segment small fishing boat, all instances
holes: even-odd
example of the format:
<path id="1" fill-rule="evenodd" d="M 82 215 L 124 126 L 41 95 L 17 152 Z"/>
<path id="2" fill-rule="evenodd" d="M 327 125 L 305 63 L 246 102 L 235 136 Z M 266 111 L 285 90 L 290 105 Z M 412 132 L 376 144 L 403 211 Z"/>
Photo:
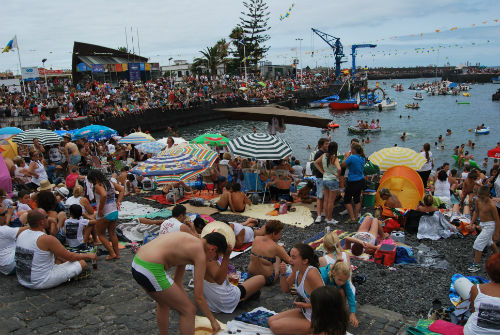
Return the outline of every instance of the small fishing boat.
<path id="1" fill-rule="evenodd" d="M 489 127 L 484 127 L 486 128 L 478 129 L 480 130 L 476 129 L 474 131 L 476 135 L 484 135 L 489 134 L 490 131 Z"/>
<path id="2" fill-rule="evenodd" d="M 465 97 L 470 97 L 470 93 L 465 92 L 461 94 L 464 96 Z"/>
<path id="3" fill-rule="evenodd" d="M 391 98 L 385 98 L 387 99 L 383 99 L 380 103 L 376 104 L 375 108 L 376 108 L 380 110 L 383 109 L 381 110 L 387 109 L 387 110 L 391 109 L 395 109 L 397 105 L 397 102 L 390 99 Z"/>
<path id="4" fill-rule="evenodd" d="M 408 109 L 419 109 L 420 107 L 420 106 L 412 104 L 407 104 L 404 106 Z"/>
<path id="5" fill-rule="evenodd" d="M 349 127 L 348 128 L 348 132 L 356 134 L 375 133 L 377 133 L 381 131 L 381 128 L 377 128 L 373 129 L 369 128 L 368 129 L 362 128 L 360 128 L 356 126 L 351 126 Z"/>
<path id="6" fill-rule="evenodd" d="M 333 121 L 332 121 L 328 123 L 328 128 L 333 129 L 339 128 L 340 127 L 339 124 L 338 124 Z"/>
<path id="7" fill-rule="evenodd" d="M 359 108 L 359 106 L 356 100 L 344 100 L 340 101 L 332 102 L 328 104 L 329 108 L 333 109 L 334 110 L 358 110 Z"/>
<path id="8" fill-rule="evenodd" d="M 500 84 L 500 76 L 498 77 L 493 77 L 492 79 L 492 83 L 495 84 Z"/>
<path id="9" fill-rule="evenodd" d="M 423 97 L 421 93 L 420 94 L 418 93 L 417 92 L 413 98 L 415 100 L 423 100 Z"/>
<path id="10" fill-rule="evenodd" d="M 333 102 L 339 100 L 339 96 L 336 94 L 331 96 L 330 96 L 323 99 L 317 100 L 309 103 L 309 107 L 312 108 L 322 108 L 327 107 L 330 102 Z"/>
<path id="11" fill-rule="evenodd" d="M 457 101 L 457 104 L 462 105 L 468 105 L 471 103 L 467 101 Z"/>

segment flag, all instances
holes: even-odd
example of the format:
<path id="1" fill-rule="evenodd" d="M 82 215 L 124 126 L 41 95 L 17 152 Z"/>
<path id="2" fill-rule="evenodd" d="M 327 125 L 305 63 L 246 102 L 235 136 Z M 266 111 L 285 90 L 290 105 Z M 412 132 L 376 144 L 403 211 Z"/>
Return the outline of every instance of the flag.
<path id="1" fill-rule="evenodd" d="M 3 50 L 2 53 L 7 52 L 14 48 L 18 48 L 17 42 L 17 38 L 15 35 L 7 44 Z"/>
<path id="2" fill-rule="evenodd" d="M 244 45 L 244 40 L 242 37 L 239 41 L 238 39 L 238 44 Z"/>

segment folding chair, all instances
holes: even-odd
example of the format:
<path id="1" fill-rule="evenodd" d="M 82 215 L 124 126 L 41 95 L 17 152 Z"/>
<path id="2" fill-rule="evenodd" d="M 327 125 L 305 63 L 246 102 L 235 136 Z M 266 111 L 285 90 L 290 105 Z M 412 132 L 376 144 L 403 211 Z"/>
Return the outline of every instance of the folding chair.
<path id="1" fill-rule="evenodd" d="M 264 203 L 267 190 L 267 184 L 263 183 L 260 178 L 260 170 L 243 169 L 243 173 L 245 186 L 246 190 L 245 192 L 247 195 L 252 193 L 263 194 L 262 197 L 263 198 L 262 203 Z"/>

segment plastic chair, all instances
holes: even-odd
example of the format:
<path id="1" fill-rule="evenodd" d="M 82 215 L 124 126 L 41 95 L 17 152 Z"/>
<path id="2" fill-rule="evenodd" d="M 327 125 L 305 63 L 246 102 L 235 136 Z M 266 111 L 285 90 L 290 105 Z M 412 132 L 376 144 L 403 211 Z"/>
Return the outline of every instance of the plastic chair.
<path id="1" fill-rule="evenodd" d="M 263 199 L 262 203 L 264 203 L 265 197 L 267 190 L 267 184 L 263 183 L 260 178 L 260 175 L 259 170 L 244 169 L 243 172 L 245 188 L 246 188 L 246 194 L 254 193 L 258 193 L 258 194 L 262 193 Z"/>

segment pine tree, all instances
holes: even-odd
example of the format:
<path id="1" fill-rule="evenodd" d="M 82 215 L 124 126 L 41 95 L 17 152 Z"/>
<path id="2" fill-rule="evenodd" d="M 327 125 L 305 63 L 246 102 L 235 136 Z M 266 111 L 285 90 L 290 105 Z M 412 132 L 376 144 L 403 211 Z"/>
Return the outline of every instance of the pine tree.
<path id="1" fill-rule="evenodd" d="M 247 63 L 252 65 L 256 68 L 259 61 L 263 58 L 270 47 L 263 44 L 271 38 L 266 32 L 271 28 L 268 24 L 270 13 L 268 10 L 268 6 L 265 0 L 249 0 L 242 3 L 246 9 L 246 12 L 241 12 L 240 22 L 239 27 L 243 30 L 244 41 L 246 49 Z"/>

